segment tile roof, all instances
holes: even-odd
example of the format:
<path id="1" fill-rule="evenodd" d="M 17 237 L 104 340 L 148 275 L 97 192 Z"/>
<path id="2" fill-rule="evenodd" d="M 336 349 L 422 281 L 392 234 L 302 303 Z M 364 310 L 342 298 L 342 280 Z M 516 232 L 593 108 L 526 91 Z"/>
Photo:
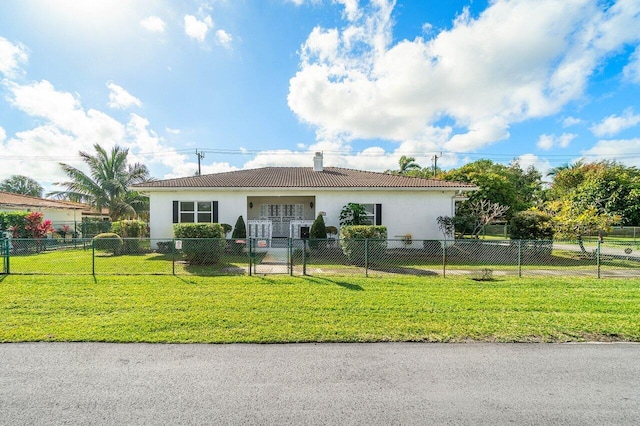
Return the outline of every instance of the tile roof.
<path id="1" fill-rule="evenodd" d="M 4 206 L 32 208 L 30 207 L 41 208 L 74 209 L 75 210 L 89 210 L 91 207 L 84 204 L 76 203 L 67 201 L 53 200 L 35 197 L 0 191 L 0 207 Z"/>
<path id="2" fill-rule="evenodd" d="M 310 167 L 267 167 L 261 168 L 172 179 L 158 180 L 136 185 L 139 189 L 154 188 L 447 188 L 469 190 L 478 189 L 475 185 L 459 182 L 394 175 L 384 173 L 364 171 L 343 168 L 325 167 L 323 171 L 315 171 Z"/>

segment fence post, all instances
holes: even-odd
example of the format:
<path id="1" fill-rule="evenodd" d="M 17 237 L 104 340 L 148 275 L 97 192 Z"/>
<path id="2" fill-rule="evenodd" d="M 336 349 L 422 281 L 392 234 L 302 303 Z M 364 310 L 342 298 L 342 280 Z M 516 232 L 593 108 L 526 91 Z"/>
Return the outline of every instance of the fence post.
<path id="1" fill-rule="evenodd" d="M 95 276 L 95 252 L 94 241 L 96 241 L 92 239 L 91 241 L 92 255 L 92 275 Z"/>
<path id="2" fill-rule="evenodd" d="M 172 267 L 172 275 L 176 276 L 175 275 L 175 238 L 174 238 L 171 243 L 171 249 Z"/>
<path id="3" fill-rule="evenodd" d="M 302 261 L 303 263 L 303 276 L 305 276 L 307 275 L 306 266 L 306 256 L 307 240 L 305 239 L 303 239 Z"/>
<path id="4" fill-rule="evenodd" d="M 4 241 L 5 261 L 5 272 L 6 274 L 10 274 L 10 243 L 8 238 L 7 237 Z"/>
<path id="5" fill-rule="evenodd" d="M 249 276 L 252 276 L 252 270 L 254 263 L 253 259 L 252 246 L 252 237 L 247 237 L 246 241 L 248 248 L 248 254 L 249 262 L 248 260 L 249 268 Z"/>
<path id="6" fill-rule="evenodd" d="M 522 239 L 518 240 L 518 277 L 521 278 L 522 276 Z"/>
<path id="7" fill-rule="evenodd" d="M 368 245 L 368 239 L 365 239 L 364 241 L 365 263 L 365 276 L 368 277 L 368 256 L 369 252 Z"/>
<path id="8" fill-rule="evenodd" d="M 443 259 L 442 257 L 443 269 L 443 278 L 446 278 L 446 252 L 447 240 L 444 240 L 442 243 L 442 251 Z"/>
<path id="9" fill-rule="evenodd" d="M 293 276 L 293 266 L 294 268 L 293 259 L 293 241 L 291 237 L 289 237 L 288 240 L 288 265 L 290 276 Z"/>
<path id="10" fill-rule="evenodd" d="M 597 278 L 600 279 L 601 277 L 601 258 L 600 253 L 601 247 L 601 243 L 598 239 L 596 252 L 597 270 Z"/>

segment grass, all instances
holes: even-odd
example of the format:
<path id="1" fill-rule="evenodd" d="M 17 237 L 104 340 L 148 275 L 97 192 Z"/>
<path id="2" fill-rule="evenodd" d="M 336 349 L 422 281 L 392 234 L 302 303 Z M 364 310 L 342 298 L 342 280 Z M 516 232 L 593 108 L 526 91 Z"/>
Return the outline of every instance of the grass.
<path id="1" fill-rule="evenodd" d="M 332 278 L 274 276 L 268 277 L 236 277 L 110 276 L 24 276 L 10 275 L 0 278 L 0 342 L 39 341 L 162 342 L 210 342 L 221 343 L 244 342 L 350 342 L 405 341 L 454 342 L 471 341 L 526 342 L 557 342 L 595 340 L 617 340 L 640 341 L 640 280 L 596 279 L 503 278 L 480 282 L 460 277 L 443 279 L 438 277 Z"/>

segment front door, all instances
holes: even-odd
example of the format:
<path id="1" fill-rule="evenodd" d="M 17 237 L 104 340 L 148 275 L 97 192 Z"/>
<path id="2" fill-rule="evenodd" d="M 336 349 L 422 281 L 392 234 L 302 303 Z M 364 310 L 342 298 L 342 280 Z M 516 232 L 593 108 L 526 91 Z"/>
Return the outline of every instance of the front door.
<path id="1" fill-rule="evenodd" d="M 272 238 L 289 238 L 290 224 L 292 220 L 302 220 L 304 211 L 303 204 L 260 204 L 260 220 L 270 220 L 272 223 Z"/>

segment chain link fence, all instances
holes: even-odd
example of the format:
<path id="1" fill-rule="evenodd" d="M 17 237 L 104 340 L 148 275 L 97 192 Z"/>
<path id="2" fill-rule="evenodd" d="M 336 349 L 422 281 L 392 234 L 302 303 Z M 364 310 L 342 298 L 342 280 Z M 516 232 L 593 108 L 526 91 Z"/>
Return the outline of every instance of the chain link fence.
<path id="1" fill-rule="evenodd" d="M 250 239 L 243 240 L 223 239 L 79 239 L 10 239 L 1 241 L 3 273 L 19 274 L 68 275 L 199 275 L 203 276 L 287 274 L 292 275 L 349 275 L 384 276 L 398 274 L 421 276 L 467 276 L 477 279 L 485 279 L 503 276 L 541 276 L 640 277 L 640 246 L 630 241 L 535 241 L 513 240 L 469 240 L 355 239 L 346 240 Z"/>

